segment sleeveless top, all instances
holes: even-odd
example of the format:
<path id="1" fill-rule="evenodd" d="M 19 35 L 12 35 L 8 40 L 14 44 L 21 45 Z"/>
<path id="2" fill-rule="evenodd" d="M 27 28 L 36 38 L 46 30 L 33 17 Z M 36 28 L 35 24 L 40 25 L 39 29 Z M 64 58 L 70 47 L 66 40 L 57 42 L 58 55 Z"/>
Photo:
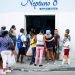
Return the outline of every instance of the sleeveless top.
<path id="1" fill-rule="evenodd" d="M 30 41 L 30 43 L 33 43 L 31 46 L 32 48 L 35 47 L 36 47 L 36 43 L 34 43 L 34 42 L 34 38 L 31 38 Z"/>
<path id="2" fill-rule="evenodd" d="M 43 39 L 44 35 L 38 34 L 37 37 L 37 46 L 44 46 L 44 40 Z"/>

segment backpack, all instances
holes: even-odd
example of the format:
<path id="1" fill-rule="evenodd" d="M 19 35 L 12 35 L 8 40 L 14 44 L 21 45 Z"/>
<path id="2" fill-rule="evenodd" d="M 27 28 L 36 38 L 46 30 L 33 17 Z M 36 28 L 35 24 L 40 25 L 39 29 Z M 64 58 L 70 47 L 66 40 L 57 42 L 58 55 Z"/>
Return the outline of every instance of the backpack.
<path id="1" fill-rule="evenodd" d="M 21 48 L 23 45 L 23 41 L 22 43 L 21 36 L 23 35 L 18 35 L 17 44 L 17 48 Z"/>

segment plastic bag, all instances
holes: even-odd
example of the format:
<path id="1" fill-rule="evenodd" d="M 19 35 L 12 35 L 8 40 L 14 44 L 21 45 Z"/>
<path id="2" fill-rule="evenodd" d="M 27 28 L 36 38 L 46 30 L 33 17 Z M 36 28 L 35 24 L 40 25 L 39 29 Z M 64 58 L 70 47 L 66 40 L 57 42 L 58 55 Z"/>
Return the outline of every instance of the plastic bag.
<path id="1" fill-rule="evenodd" d="M 32 55 L 32 47 L 30 46 L 26 54 L 26 56 L 27 56 L 31 57 Z"/>
<path id="2" fill-rule="evenodd" d="M 15 55 L 12 55 L 10 61 L 12 67 L 16 62 Z"/>

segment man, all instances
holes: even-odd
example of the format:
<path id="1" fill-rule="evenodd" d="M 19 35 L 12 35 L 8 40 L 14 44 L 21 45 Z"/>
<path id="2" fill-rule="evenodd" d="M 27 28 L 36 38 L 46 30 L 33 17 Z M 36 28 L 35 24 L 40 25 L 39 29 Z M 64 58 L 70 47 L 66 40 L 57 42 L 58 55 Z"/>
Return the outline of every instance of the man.
<path id="1" fill-rule="evenodd" d="M 21 59 L 20 62 L 23 63 L 24 63 L 23 60 L 26 50 L 26 36 L 24 34 L 24 29 L 22 27 L 20 30 L 20 35 L 19 33 L 17 44 L 19 51 L 17 57 L 17 62 L 19 62 L 19 59 L 21 55 Z"/>
<path id="2" fill-rule="evenodd" d="M 58 33 L 58 31 L 59 30 L 55 29 L 54 32 L 55 44 L 55 52 L 54 50 L 55 55 L 55 59 L 57 59 L 58 61 L 59 57 L 59 47 L 60 37 Z"/>

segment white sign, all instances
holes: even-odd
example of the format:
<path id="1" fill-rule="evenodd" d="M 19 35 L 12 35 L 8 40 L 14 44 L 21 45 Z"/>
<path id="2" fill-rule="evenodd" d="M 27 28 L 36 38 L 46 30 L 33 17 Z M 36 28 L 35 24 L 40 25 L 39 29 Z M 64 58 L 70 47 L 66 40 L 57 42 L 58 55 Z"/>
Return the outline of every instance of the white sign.
<path id="1" fill-rule="evenodd" d="M 21 3 L 21 5 L 25 7 L 31 5 L 29 6 L 34 8 L 35 11 L 36 9 L 43 10 L 57 10 L 58 9 L 57 4 L 58 6 L 58 0 L 23 0 Z"/>
<path id="2" fill-rule="evenodd" d="M 39 11 L 37 12 L 43 11 L 47 12 L 51 12 L 54 11 L 52 12 L 59 11 L 57 12 L 68 11 L 75 11 L 75 0 L 0 0 L 0 12 L 31 12 L 29 11 L 34 12 L 35 10 L 35 12 Z"/>

